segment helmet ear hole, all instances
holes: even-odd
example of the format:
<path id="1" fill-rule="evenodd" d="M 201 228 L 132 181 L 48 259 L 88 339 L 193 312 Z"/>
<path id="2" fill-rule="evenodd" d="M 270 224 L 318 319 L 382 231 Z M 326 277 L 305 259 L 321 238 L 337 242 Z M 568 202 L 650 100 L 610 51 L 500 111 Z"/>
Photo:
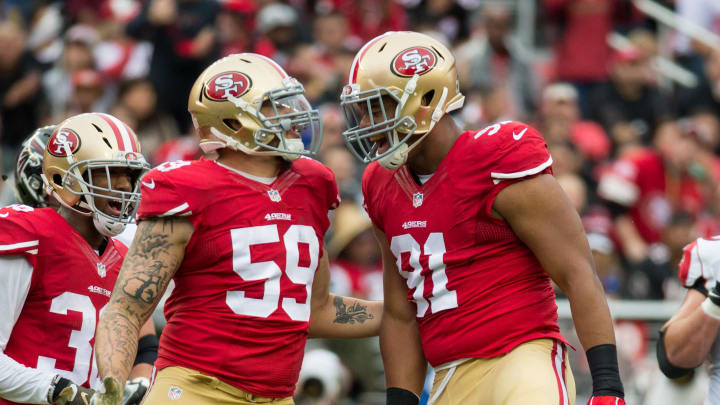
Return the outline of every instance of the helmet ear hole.
<path id="1" fill-rule="evenodd" d="M 427 106 L 430 105 L 434 96 L 435 90 L 434 92 L 434 89 L 425 93 L 422 97 L 421 103 L 423 106 Z"/>
<path id="2" fill-rule="evenodd" d="M 52 178 L 54 183 L 58 185 L 62 185 L 62 178 L 59 173 L 58 175 L 57 173 L 55 174 L 53 174 Z"/>
<path id="3" fill-rule="evenodd" d="M 227 127 L 233 131 L 238 131 L 243 128 L 242 124 L 239 120 L 235 119 L 224 119 L 223 122 Z"/>

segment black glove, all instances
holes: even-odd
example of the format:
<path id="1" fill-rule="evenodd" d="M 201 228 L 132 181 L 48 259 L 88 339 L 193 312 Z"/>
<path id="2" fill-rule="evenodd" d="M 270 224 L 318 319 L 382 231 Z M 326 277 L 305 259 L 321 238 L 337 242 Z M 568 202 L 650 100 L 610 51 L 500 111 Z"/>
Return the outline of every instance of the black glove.
<path id="1" fill-rule="evenodd" d="M 89 405 L 90 400 L 94 393 L 94 390 L 82 387 L 65 378 L 61 377 L 58 374 L 53 380 L 50 392 L 49 402 L 58 405 Z"/>

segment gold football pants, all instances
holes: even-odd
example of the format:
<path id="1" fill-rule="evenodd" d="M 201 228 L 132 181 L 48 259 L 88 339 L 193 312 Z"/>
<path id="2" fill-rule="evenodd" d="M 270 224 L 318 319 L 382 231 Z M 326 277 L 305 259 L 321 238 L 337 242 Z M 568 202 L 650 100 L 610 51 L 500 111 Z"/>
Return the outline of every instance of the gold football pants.
<path id="1" fill-rule="evenodd" d="M 470 359 L 454 367 L 442 368 L 435 375 L 432 392 L 430 396 L 433 405 L 573 405 L 575 401 L 575 383 L 569 366 L 566 346 L 562 343 L 549 339 L 539 339 L 523 343 L 507 354 L 491 358 Z"/>
<path id="2" fill-rule="evenodd" d="M 214 377 L 189 369 L 181 367 L 167 367 L 157 372 L 149 392 L 142 405 L 202 405 L 206 404 L 229 405 L 253 405 L 257 404 L 280 405 L 294 405 L 292 397 L 282 398 L 269 398 L 256 396 L 232 386 Z"/>

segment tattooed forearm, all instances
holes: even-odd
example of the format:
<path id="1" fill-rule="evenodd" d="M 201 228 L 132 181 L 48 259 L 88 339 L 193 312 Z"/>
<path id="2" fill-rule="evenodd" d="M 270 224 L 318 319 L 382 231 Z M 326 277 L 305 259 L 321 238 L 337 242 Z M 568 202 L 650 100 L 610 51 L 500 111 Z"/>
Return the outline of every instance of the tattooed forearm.
<path id="1" fill-rule="evenodd" d="M 139 330 L 150 315 L 183 259 L 185 247 L 193 230 L 192 225 L 185 219 L 170 218 L 140 221 L 135 238 L 126 256 L 109 303 L 105 309 L 97 328 L 96 345 L 98 368 L 101 377 L 112 376 L 124 382 L 131 370 L 136 353 Z"/>
<path id="2" fill-rule="evenodd" d="M 333 300 L 333 304 L 336 309 L 336 317 L 332 323 L 347 323 L 354 324 L 355 322 L 362 323 L 369 319 L 373 319 L 375 316 L 367 311 L 367 306 L 362 305 L 356 301 L 349 307 L 347 307 L 342 297 L 336 296 Z"/>

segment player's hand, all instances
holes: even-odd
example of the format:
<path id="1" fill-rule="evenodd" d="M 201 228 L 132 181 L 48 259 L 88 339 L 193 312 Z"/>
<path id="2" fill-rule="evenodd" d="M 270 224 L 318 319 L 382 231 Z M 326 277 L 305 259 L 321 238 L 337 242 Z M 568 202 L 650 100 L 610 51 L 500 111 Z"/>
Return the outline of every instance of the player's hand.
<path id="1" fill-rule="evenodd" d="M 626 404 L 623 398 L 618 397 L 614 396 L 592 396 L 588 401 L 587 405 L 624 405 Z"/>
<path id="2" fill-rule="evenodd" d="M 149 387 L 150 383 L 148 379 L 143 377 L 139 377 L 132 380 L 126 382 L 123 393 L 122 405 L 139 405 L 143 398 Z"/>
<path id="3" fill-rule="evenodd" d="M 123 387 L 114 377 L 106 377 L 103 379 L 102 386 L 95 393 L 92 397 L 89 405 L 121 405 L 123 397 Z"/>
<path id="4" fill-rule="evenodd" d="M 71 381 L 61 377 L 55 384 L 56 387 L 64 387 L 57 394 L 53 393 L 52 403 L 58 405 L 89 405 L 89 402 L 94 393 L 93 390 L 79 386 Z"/>

